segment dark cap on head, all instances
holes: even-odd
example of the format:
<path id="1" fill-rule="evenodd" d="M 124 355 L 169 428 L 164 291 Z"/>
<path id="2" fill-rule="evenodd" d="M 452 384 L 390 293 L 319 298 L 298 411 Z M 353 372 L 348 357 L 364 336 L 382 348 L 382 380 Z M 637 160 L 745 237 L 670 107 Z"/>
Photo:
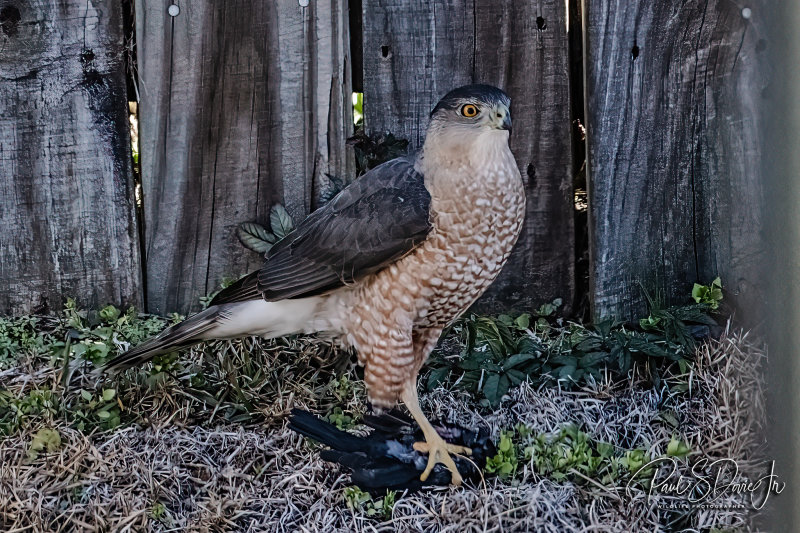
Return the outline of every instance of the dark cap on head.
<path id="1" fill-rule="evenodd" d="M 481 84 L 472 84 L 453 89 L 442 98 L 431 112 L 432 117 L 439 109 L 454 109 L 463 104 L 465 100 L 470 100 L 482 102 L 491 105 L 503 104 L 506 106 L 510 106 L 510 99 L 506 93 L 500 89 L 491 85 Z"/>

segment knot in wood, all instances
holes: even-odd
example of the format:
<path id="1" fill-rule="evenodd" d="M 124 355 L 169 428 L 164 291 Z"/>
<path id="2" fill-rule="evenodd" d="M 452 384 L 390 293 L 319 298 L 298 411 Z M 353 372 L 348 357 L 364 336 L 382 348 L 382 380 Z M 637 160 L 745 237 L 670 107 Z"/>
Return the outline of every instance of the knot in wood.
<path id="1" fill-rule="evenodd" d="M 18 25 L 21 19 L 21 14 L 18 8 L 13 5 L 8 5 L 0 9 L 0 29 L 5 34 L 11 37 L 17 34 L 18 29 Z"/>

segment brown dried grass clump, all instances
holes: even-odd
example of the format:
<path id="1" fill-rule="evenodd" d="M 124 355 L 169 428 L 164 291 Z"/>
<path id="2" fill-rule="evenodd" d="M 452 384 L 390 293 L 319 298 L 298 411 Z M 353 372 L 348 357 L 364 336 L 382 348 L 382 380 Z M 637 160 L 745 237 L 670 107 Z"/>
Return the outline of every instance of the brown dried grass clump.
<path id="1" fill-rule="evenodd" d="M 449 488 L 399 496 L 389 519 L 375 519 L 347 507 L 342 494 L 350 482 L 346 473 L 320 460 L 315 448 L 287 429 L 286 413 L 294 405 L 323 411 L 336 400 L 355 410 L 363 391 L 341 399 L 330 394 L 335 372 L 312 359 L 331 355 L 330 349 L 305 339 L 272 342 L 251 340 L 216 345 L 215 356 L 193 349 L 188 360 L 211 374 L 220 397 L 225 385 L 231 390 L 222 401 L 196 397 L 184 383 L 172 380 L 149 388 L 138 378 L 117 388 L 130 424 L 110 431 L 80 432 L 58 415 L 42 418 L 0 441 L 0 529 L 6 531 L 456 531 L 460 533 L 482 531 L 707 531 L 710 527 L 749 529 L 749 513 L 742 510 L 666 511 L 657 507 L 666 497 L 648 498 L 644 490 L 605 485 L 577 476 L 561 481 L 543 478 L 523 463 L 513 483 L 490 477 L 478 488 Z M 471 425 L 488 425 L 495 435 L 522 422 L 537 432 L 555 432 L 566 424 L 575 424 L 594 438 L 627 449 L 643 446 L 657 456 L 664 454 L 668 442 L 678 434 L 694 451 L 682 468 L 700 457 L 737 459 L 743 471 L 763 468 L 764 400 L 761 377 L 765 352 L 744 333 L 728 331 L 722 338 L 699 346 L 686 392 L 671 392 L 667 386 L 647 387 L 634 378 L 620 385 L 606 380 L 580 392 L 525 386 L 513 389 L 498 410 L 476 409 L 467 394 L 440 389 L 423 396 L 423 409 L 432 416 Z M 0 373 L 0 388 L 18 396 L 34 388 L 58 389 L 61 369 L 37 359 Z M 56 450 L 29 457 L 29 445 L 41 427 L 56 428 L 62 440 Z M 251 401 L 248 417 L 233 422 L 236 404 Z M 263 369 L 253 378 L 253 368 L 244 371 L 246 364 Z"/>

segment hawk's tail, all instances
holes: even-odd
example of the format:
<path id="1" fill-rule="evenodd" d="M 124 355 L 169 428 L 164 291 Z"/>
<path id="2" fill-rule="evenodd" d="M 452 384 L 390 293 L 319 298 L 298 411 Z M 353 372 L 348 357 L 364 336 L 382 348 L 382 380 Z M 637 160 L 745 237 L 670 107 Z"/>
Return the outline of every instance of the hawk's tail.
<path id="1" fill-rule="evenodd" d="M 100 371 L 119 372 L 132 367 L 141 365 L 156 356 L 198 343 L 207 338 L 204 334 L 216 326 L 222 320 L 227 318 L 225 311 L 219 306 L 213 306 L 181 322 L 166 329 L 154 337 L 119 355 L 101 367 Z"/>
<path id="2" fill-rule="evenodd" d="M 269 338 L 298 333 L 312 333 L 330 328 L 330 321 L 326 316 L 328 310 L 324 303 L 327 299 L 322 296 L 314 297 L 268 302 L 262 299 L 214 305 L 161 332 L 161 333 L 113 359 L 100 368 L 98 372 L 109 371 L 116 372 L 145 363 L 153 357 L 211 339 L 227 339 L 255 335 Z"/>

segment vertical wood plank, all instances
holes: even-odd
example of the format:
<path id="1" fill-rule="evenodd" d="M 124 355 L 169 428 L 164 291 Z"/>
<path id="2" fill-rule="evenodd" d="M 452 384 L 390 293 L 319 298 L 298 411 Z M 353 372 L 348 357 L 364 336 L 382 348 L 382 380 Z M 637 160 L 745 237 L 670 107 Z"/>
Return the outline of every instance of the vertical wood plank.
<path id="1" fill-rule="evenodd" d="M 574 296 L 574 215 L 573 211 L 568 46 L 566 31 L 566 7 L 564 1 L 548 0 L 521 2 L 486 0 L 468 1 L 437 0 L 432 2 L 391 0 L 363 0 L 365 122 L 368 134 L 388 132 L 409 140 L 414 149 L 421 145 L 431 108 L 448 91 L 463 84 L 483 82 L 503 87 L 511 96 L 514 127 L 511 144 L 527 188 L 528 212 L 523 233 L 502 275 L 474 307 L 483 312 L 530 308 L 560 296 L 569 312 Z"/>
<path id="2" fill-rule="evenodd" d="M 346 153 L 345 140 L 353 128 L 350 95 L 347 7 L 345 0 L 312 1 L 306 9 L 293 2 L 228 1 L 223 3 L 206 0 L 181 5 L 180 14 L 170 18 L 165 1 L 147 0 L 137 3 L 141 107 L 140 140 L 145 210 L 147 262 L 147 304 L 152 312 L 197 310 L 199 297 L 217 288 L 223 277 L 240 275 L 259 267 L 263 258 L 243 248 L 234 235 L 240 222 L 255 220 L 266 224 L 270 206 L 281 202 L 297 220 L 311 211 L 330 175 L 340 177 L 353 173 L 352 158 Z"/>
<path id="3" fill-rule="evenodd" d="M 135 219 L 125 79 L 122 14 L 119 2 L 16 0 L 0 4 L 0 313 L 55 312 L 67 296 L 75 297 L 81 305 L 96 307 L 107 303 L 140 305 L 141 301 L 141 273 L 138 234 Z"/>
<path id="4" fill-rule="evenodd" d="M 740 5 L 726 0 L 713 0 L 692 4 L 677 1 L 623 5 L 593 0 L 585 0 L 588 161 L 590 188 L 591 279 L 595 318 L 610 315 L 629 320 L 647 311 L 643 288 L 667 304 L 685 302 L 695 281 L 708 283 L 719 274 L 730 296 L 735 296 L 742 309 L 755 309 L 764 291 L 757 268 L 763 259 L 762 237 L 763 199 L 759 170 L 761 159 L 759 102 L 765 83 L 759 65 L 764 36 L 757 19 L 745 19 Z M 753 2 L 750 13 L 757 15 L 762 2 Z"/>
<path id="5" fill-rule="evenodd" d="M 575 251 L 572 143 L 568 38 L 566 28 L 566 3 L 562 0 L 540 0 L 528 2 L 487 0 L 476 2 L 476 47 L 474 79 L 503 87 L 512 99 L 513 131 L 510 144 L 525 182 L 527 199 L 527 214 L 520 240 L 499 278 L 479 303 L 482 310 L 503 311 L 511 307 L 530 309 L 559 297 L 564 301 L 561 313 L 570 314 L 575 295 Z"/>
<path id="6" fill-rule="evenodd" d="M 391 132 L 395 137 L 409 140 L 411 148 L 419 148 L 422 144 L 430 112 L 441 97 L 453 88 L 470 83 L 473 79 L 474 15 L 472 0 L 362 0 L 365 128 L 368 134 Z"/>

